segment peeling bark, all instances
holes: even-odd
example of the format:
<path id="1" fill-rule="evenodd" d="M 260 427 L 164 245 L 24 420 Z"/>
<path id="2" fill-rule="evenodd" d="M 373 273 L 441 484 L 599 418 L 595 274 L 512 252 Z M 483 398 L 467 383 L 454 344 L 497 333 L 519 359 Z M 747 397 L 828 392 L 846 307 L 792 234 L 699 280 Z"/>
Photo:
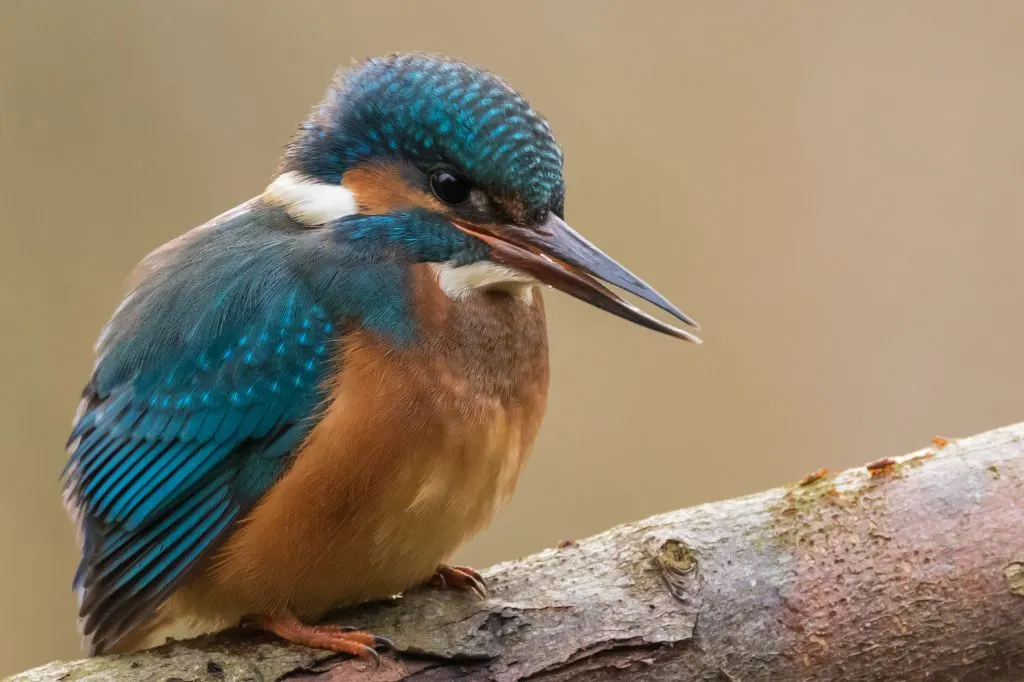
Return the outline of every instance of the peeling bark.
<path id="1" fill-rule="evenodd" d="M 11 678 L 17 681 L 68 680 L 239 681 L 244 680 L 489 681 L 493 682 L 587 680 L 817 681 L 936 680 L 1020 682 L 1024 672 L 1024 423 L 960 441 L 937 440 L 930 449 L 830 476 L 820 471 L 791 486 L 657 516 L 516 561 L 497 565 L 486 572 L 492 596 L 484 603 L 463 595 L 420 589 L 396 600 L 347 611 L 338 618 L 396 640 L 401 651 L 386 655 L 380 668 L 237 631 L 168 645 L 142 653 L 46 665 Z"/>

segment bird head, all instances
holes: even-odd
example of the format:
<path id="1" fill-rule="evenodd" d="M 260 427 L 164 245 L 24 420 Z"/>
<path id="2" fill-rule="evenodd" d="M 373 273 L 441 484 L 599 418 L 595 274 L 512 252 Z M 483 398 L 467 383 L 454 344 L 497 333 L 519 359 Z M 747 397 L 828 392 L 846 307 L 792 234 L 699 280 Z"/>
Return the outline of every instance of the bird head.
<path id="1" fill-rule="evenodd" d="M 278 176 L 263 195 L 267 201 L 283 206 L 296 221 L 309 226 L 330 225 L 344 238 L 386 251 L 395 258 L 436 264 L 440 287 L 454 299 L 481 289 L 514 289 L 542 283 L 648 328 L 699 344 L 695 335 L 666 323 L 631 304 L 601 282 L 616 286 L 661 308 L 688 325 L 697 325 L 671 302 L 571 228 L 564 220 L 563 154 L 546 120 L 503 80 L 480 67 L 447 58 L 415 53 L 374 58 L 340 73 L 287 148 Z"/>

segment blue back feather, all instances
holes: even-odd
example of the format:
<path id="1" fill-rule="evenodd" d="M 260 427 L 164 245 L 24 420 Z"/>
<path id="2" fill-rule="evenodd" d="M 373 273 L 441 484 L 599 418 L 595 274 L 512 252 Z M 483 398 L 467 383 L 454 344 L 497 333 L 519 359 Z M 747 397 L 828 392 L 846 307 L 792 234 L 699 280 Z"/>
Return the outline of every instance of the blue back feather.
<path id="1" fill-rule="evenodd" d="M 101 652 L 145 619 L 287 469 L 292 454 L 315 423 L 327 399 L 323 388 L 337 356 L 334 345 L 346 325 L 357 323 L 391 337 L 397 343 L 407 342 L 415 332 L 406 304 L 404 273 L 399 264 L 372 256 L 380 251 L 375 232 L 351 220 L 330 230 L 310 231 L 298 227 L 279 211 L 254 201 L 152 254 L 143 265 L 143 277 L 105 329 L 98 346 L 98 363 L 84 395 L 85 406 L 73 428 L 66 483 L 74 506 L 79 510 L 84 538 L 82 561 L 74 583 L 80 592 L 84 634 L 91 637 L 93 651 Z"/>

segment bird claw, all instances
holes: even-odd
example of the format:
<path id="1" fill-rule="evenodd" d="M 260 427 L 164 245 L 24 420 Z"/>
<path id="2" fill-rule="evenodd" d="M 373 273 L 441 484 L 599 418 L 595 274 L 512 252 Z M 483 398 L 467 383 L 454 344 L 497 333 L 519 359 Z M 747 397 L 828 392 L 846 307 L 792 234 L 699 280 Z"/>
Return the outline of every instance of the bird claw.
<path id="1" fill-rule="evenodd" d="M 452 566 L 440 564 L 428 584 L 445 589 L 453 589 L 458 591 L 473 592 L 479 599 L 483 600 L 487 598 L 488 590 L 486 583 L 482 575 L 473 568 L 464 566 Z"/>
<path id="2" fill-rule="evenodd" d="M 291 643 L 307 647 L 352 655 L 372 663 L 379 668 L 381 664 L 380 656 L 377 650 L 395 650 L 396 646 L 390 639 L 374 635 L 350 626 L 328 625 L 306 625 L 292 615 L 275 616 L 255 615 L 244 618 L 242 622 L 243 627 L 252 627 L 274 634 Z"/>
<path id="3" fill-rule="evenodd" d="M 373 648 L 387 651 L 392 651 L 397 650 L 397 647 L 391 639 L 375 635 Z"/>

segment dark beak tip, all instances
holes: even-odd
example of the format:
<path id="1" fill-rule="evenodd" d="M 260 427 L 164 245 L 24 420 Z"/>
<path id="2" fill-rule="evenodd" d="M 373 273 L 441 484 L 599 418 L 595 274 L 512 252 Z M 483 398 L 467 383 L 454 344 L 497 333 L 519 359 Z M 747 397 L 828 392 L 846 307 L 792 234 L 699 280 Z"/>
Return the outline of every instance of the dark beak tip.
<path id="1" fill-rule="evenodd" d="M 686 325 L 695 330 L 701 330 L 701 325 L 697 321 L 681 312 L 676 318 L 685 323 Z"/>
<path id="2" fill-rule="evenodd" d="M 658 293 L 659 298 L 666 304 L 661 307 L 678 319 L 695 330 L 701 329 L 701 325 L 694 319 L 682 311 L 677 307 Z"/>

